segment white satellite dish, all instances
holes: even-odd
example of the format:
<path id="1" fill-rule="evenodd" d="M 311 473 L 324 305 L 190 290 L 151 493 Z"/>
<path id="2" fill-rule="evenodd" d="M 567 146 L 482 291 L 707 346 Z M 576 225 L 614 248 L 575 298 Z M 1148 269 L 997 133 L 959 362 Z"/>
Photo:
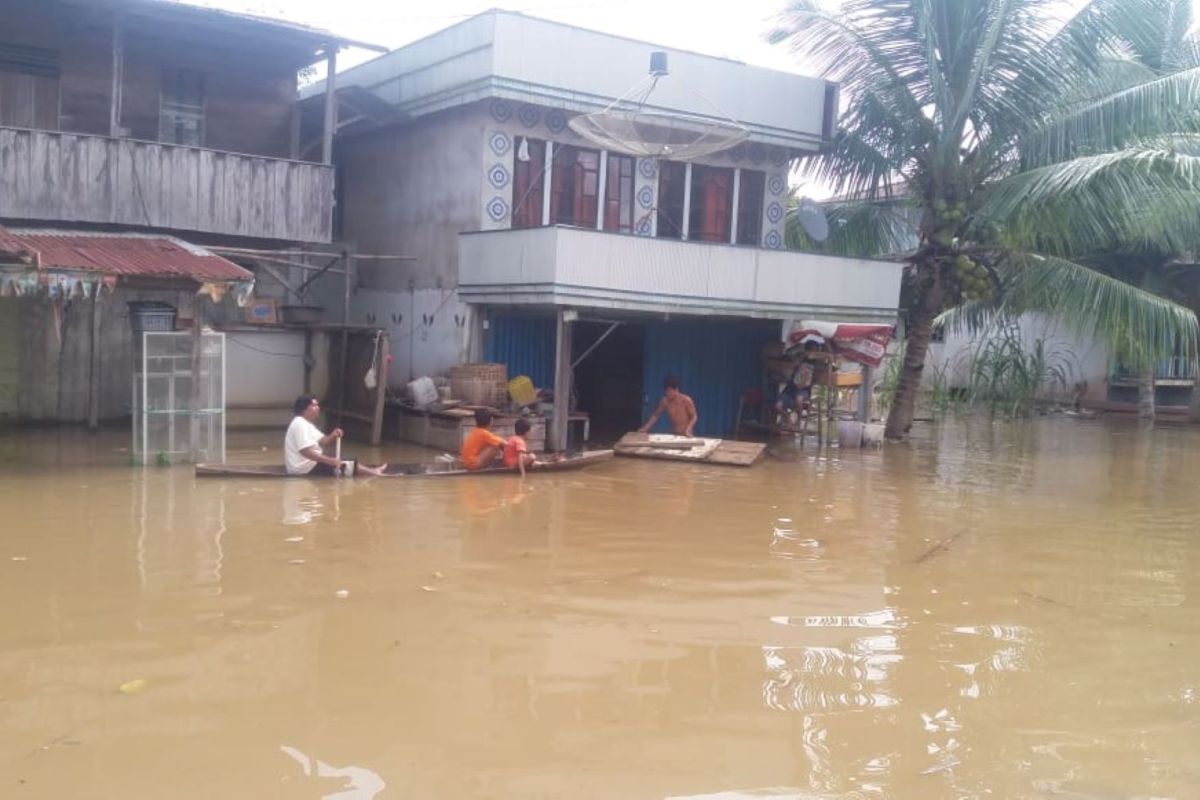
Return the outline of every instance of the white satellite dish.
<path id="1" fill-rule="evenodd" d="M 811 239 L 817 242 L 824 242 L 829 236 L 829 226 L 827 217 L 820 207 L 813 201 L 806 198 L 800 201 L 796 211 L 797 219 L 804 230 Z"/>
<path id="2" fill-rule="evenodd" d="M 666 52 L 651 52 L 650 73 L 601 111 L 576 116 L 569 121 L 570 128 L 577 134 L 604 149 L 646 158 L 685 161 L 695 159 L 731 148 L 749 137 L 749 130 L 696 93 L 677 83 L 675 91 L 693 95 L 698 104 L 707 105 L 712 113 L 708 115 L 662 110 L 648 102 L 659 80 L 669 75 Z"/>

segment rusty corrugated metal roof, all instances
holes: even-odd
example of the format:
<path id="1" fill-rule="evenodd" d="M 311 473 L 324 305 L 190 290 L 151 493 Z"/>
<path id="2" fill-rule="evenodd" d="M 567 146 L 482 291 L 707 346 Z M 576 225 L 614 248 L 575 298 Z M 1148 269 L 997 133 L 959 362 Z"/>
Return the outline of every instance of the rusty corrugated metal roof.
<path id="1" fill-rule="evenodd" d="M 26 245 L 0 225 L 0 260 L 10 260 L 25 263 L 32 263 L 32 255 Z"/>
<path id="2" fill-rule="evenodd" d="M 201 282 L 212 281 L 247 281 L 253 278 L 252 273 L 232 262 L 205 249 L 171 236 L 134 233 L 108 233 L 19 228 L 7 229 L 0 227 L 0 255 L 31 253 L 38 268 L 44 270 L 77 270 L 121 277 L 185 278 Z"/>

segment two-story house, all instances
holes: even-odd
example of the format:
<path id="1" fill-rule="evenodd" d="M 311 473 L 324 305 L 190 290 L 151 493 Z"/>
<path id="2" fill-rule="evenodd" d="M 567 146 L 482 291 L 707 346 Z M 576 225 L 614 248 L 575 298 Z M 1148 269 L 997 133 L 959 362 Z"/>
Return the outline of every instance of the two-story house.
<path id="1" fill-rule="evenodd" d="M 725 433 L 732 429 L 739 394 L 762 383 L 760 352 L 795 318 L 892 323 L 898 306 L 900 268 L 894 264 L 787 252 L 783 247 L 790 167 L 796 158 L 816 151 L 834 134 L 837 88 L 820 80 L 649 44 L 502 11 L 490 11 L 337 75 L 337 91 L 350 119 L 334 149 L 340 184 L 338 234 L 368 252 L 410 254 L 413 262 L 380 262 L 361 271 L 354 309 L 357 320 L 391 326 L 397 383 L 468 360 L 497 361 L 562 395 L 571 393 L 596 422 L 627 431 L 656 403 L 665 374 L 678 375 L 700 405 L 700 432 Z M 645 77 L 653 51 L 665 51 L 669 68 L 646 102 L 653 112 L 738 122 L 749 136 L 723 151 L 684 162 L 599 147 L 572 131 L 571 118 L 603 109 Z M 306 91 L 306 103 L 325 99 L 318 84 Z"/>
<path id="2" fill-rule="evenodd" d="M 299 72 L 320 61 L 335 67 L 338 49 L 354 44 L 327 32 L 283 22 L 160 0 L 0 0 L 0 227 L 7 232 L 0 236 L 0 419 L 94 422 L 128 413 L 132 340 L 126 302 L 139 299 L 165 300 L 192 317 L 197 289 L 209 284 L 209 294 L 218 298 L 229 284 L 250 280 L 253 273 L 208 249 L 275 250 L 330 242 L 335 178 L 330 162 L 335 108 L 325 108 L 314 142 L 302 141 L 297 94 Z M 224 301 L 226 316 L 240 319 L 240 312 Z"/>

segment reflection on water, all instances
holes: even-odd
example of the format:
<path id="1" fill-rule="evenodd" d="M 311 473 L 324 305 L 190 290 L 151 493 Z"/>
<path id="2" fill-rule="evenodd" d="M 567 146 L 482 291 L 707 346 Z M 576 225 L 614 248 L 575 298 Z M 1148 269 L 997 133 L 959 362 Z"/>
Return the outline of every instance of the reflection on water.
<path id="1" fill-rule="evenodd" d="M 471 480 L 195 480 L 186 469 L 130 469 L 125 436 L 43 431 L 0 438 L 0 500 L 7 512 L 0 557 L 0 797 L 455 797 L 729 798 L 1024 797 L 1188 797 L 1200 783 L 1200 698 L 1197 593 L 1200 431 L 1044 419 L 1029 425 L 950 424 L 909 445 L 839 459 L 785 452 L 752 471 L 620 460 L 582 473 Z M 423 452 L 397 447 L 369 456 L 412 461 Z M 251 458 L 271 436 L 233 441 Z"/>
<path id="2" fill-rule="evenodd" d="M 315 777 L 319 779 L 335 779 L 339 781 L 339 788 L 329 793 L 320 795 L 323 800 L 372 800 L 387 786 L 375 772 L 359 767 L 333 767 L 322 761 L 313 759 L 295 748 L 284 745 L 279 749 L 299 764 L 305 777 Z"/>

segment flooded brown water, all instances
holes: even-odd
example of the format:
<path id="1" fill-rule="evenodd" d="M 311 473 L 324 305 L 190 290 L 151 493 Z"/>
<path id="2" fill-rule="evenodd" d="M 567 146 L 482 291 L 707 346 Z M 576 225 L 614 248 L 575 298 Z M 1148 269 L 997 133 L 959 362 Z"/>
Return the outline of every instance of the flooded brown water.
<path id="1" fill-rule="evenodd" d="M 0 439 L 0 798 L 720 798 L 1200 797 L 1200 431 L 1047 418 L 1024 426 L 951 423 L 907 446 L 829 460 L 798 453 L 748 471 L 621 460 L 577 474 L 451 481 L 200 481 L 186 468 L 129 468 L 124 433 L 34 432 Z M 263 459 L 275 437 L 241 435 L 229 457 Z M 389 457 L 427 455 L 394 447 Z"/>

